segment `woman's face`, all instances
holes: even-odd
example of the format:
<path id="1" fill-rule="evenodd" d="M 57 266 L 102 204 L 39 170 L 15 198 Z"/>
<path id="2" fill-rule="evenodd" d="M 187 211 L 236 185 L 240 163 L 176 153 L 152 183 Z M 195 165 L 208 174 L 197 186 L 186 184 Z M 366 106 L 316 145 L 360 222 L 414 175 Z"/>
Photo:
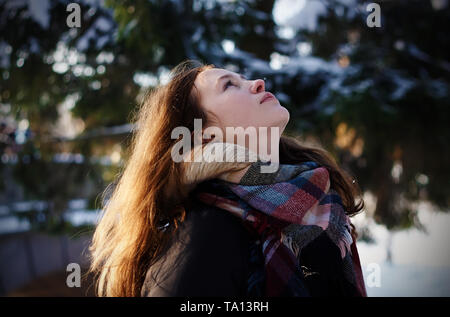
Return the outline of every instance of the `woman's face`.
<path id="1" fill-rule="evenodd" d="M 280 136 L 289 120 L 289 112 L 282 106 L 276 98 L 270 98 L 261 103 L 266 94 L 264 81 L 260 79 L 256 80 L 247 80 L 241 75 L 224 69 L 216 68 L 203 70 L 196 78 L 195 83 L 200 99 L 200 105 L 207 114 L 208 119 L 208 123 L 202 122 L 203 127 L 215 126 L 221 128 L 225 136 L 226 127 L 241 127 L 245 129 L 248 127 L 255 127 L 257 131 L 261 127 L 279 127 Z"/>

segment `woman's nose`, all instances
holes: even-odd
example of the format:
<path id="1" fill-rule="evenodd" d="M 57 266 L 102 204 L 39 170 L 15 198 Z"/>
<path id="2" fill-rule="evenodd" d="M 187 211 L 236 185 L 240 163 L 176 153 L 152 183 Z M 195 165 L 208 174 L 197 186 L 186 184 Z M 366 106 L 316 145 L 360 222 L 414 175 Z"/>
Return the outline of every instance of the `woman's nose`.
<path id="1" fill-rule="evenodd" d="M 252 93 L 259 93 L 265 90 L 265 84 L 264 80 L 260 79 L 258 79 L 254 81 L 251 87 Z"/>

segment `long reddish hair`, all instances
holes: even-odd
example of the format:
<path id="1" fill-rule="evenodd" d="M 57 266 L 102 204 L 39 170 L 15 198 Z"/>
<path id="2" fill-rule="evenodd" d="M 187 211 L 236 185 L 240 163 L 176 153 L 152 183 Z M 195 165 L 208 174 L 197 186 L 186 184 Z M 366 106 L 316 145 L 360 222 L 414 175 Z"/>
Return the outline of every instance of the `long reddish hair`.
<path id="1" fill-rule="evenodd" d="M 169 241 L 179 225 L 184 219 L 186 211 L 184 202 L 188 203 L 189 199 L 176 181 L 182 179 L 182 171 L 180 165 L 171 159 L 171 148 L 178 140 L 171 138 L 171 132 L 176 127 L 183 126 L 194 132 L 194 119 L 198 118 L 207 121 L 207 115 L 200 106 L 200 100 L 194 82 L 198 74 L 204 70 L 216 66 L 192 60 L 185 60 L 173 69 L 168 83 L 149 90 L 135 113 L 133 120 L 135 124 L 129 150 L 129 157 L 114 185 L 109 186 L 103 193 L 103 215 L 96 228 L 90 248 L 91 258 L 90 272 L 96 274 L 97 286 L 97 295 L 102 296 L 138 296 L 148 269 L 165 251 Z M 355 198 L 359 193 L 358 187 L 351 183 L 351 177 L 339 167 L 324 150 L 303 146 L 293 138 L 282 136 L 280 142 L 280 163 L 297 163 L 309 160 L 315 161 L 327 167 L 330 173 L 332 187 L 338 191 L 342 198 L 347 211 L 351 215 L 363 209 L 363 200 L 355 206 Z M 161 219 L 168 219 L 173 223 L 172 230 L 158 230 Z M 176 201 L 169 197 L 177 197 Z"/>

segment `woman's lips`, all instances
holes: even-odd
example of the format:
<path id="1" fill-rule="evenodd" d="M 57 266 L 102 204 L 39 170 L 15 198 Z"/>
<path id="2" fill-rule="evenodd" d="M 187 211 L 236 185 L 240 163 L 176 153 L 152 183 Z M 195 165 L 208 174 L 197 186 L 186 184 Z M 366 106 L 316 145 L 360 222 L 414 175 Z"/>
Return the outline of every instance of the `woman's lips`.
<path id="1" fill-rule="evenodd" d="M 265 94 L 261 100 L 260 104 L 261 103 L 262 103 L 268 100 L 272 99 L 276 99 L 276 97 L 271 93 L 269 92 Z"/>

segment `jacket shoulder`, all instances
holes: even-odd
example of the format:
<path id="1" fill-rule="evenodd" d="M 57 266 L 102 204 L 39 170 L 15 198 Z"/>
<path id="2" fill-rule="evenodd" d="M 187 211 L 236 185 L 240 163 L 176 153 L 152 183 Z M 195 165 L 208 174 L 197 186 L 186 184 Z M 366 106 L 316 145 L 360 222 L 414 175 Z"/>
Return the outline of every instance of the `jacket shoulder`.
<path id="1" fill-rule="evenodd" d="M 248 268 L 249 249 L 251 238 L 240 219 L 226 211 L 215 207 L 196 202 L 186 213 L 186 219 L 179 227 L 172 239 L 164 255 L 148 269 L 141 292 L 141 296 L 236 296 L 245 294 Z"/>

